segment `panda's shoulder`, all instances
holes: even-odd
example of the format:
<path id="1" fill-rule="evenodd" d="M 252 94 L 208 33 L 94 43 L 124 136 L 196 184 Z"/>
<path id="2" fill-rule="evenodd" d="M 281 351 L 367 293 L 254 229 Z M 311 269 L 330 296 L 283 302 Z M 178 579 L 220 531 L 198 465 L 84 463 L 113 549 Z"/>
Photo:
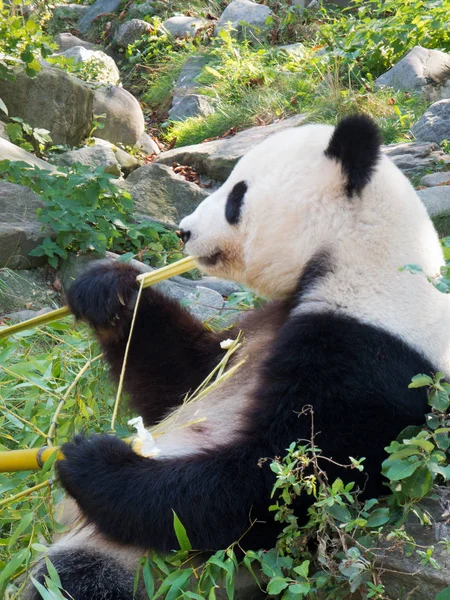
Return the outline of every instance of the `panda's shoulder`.
<path id="1" fill-rule="evenodd" d="M 321 384 L 351 383 L 365 389 L 388 382 L 393 386 L 399 385 L 407 388 L 412 376 L 420 372 L 432 373 L 433 369 L 431 364 L 418 349 L 408 344 L 395 334 L 384 328 L 335 311 L 331 310 L 320 312 L 309 312 L 292 316 L 285 322 L 273 344 L 266 366 L 271 372 L 278 371 L 277 376 L 289 381 L 301 379 L 310 380 L 314 374 L 321 380 Z"/>

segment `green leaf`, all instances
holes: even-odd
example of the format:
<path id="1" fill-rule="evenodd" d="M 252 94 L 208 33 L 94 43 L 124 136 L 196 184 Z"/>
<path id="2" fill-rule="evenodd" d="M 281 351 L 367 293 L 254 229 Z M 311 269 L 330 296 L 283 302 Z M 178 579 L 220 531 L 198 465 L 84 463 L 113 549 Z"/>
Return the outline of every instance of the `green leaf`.
<path id="1" fill-rule="evenodd" d="M 305 560 L 298 566 L 293 569 L 295 573 L 305 578 L 307 578 L 309 573 L 310 560 Z"/>
<path id="2" fill-rule="evenodd" d="M 387 459 L 383 464 L 383 472 L 386 477 L 392 481 L 400 481 L 408 477 L 413 474 L 415 470 L 419 468 L 421 464 L 419 461 L 413 462 L 409 462 L 406 460 L 393 460 Z"/>
<path id="3" fill-rule="evenodd" d="M 433 484 L 433 476 L 426 465 L 422 465 L 408 478 L 402 482 L 402 491 L 411 498 L 418 499 L 424 497 L 431 491 Z"/>
<path id="4" fill-rule="evenodd" d="M 388 508 L 376 508 L 370 515 L 367 520 L 366 527 L 378 527 L 388 522 L 390 518 L 390 512 Z"/>
<path id="5" fill-rule="evenodd" d="M 288 587 L 288 581 L 285 579 L 281 577 L 273 577 L 269 582 L 267 586 L 267 593 L 271 595 L 275 595 L 279 594 L 283 590 Z"/>
<path id="6" fill-rule="evenodd" d="M 346 523 L 352 519 L 350 511 L 344 506 L 335 503 L 332 507 L 327 507 L 327 511 L 332 517 L 341 522 Z"/>
<path id="7" fill-rule="evenodd" d="M 450 403 L 448 395 L 444 390 L 440 390 L 432 389 L 429 395 L 428 402 L 430 406 L 441 412 L 445 412 L 449 407 Z"/>
<path id="8" fill-rule="evenodd" d="M 429 376 L 424 374 L 420 374 L 413 377 L 408 387 L 411 388 L 418 388 L 426 386 L 429 386 L 433 384 L 433 379 Z"/>
<path id="9" fill-rule="evenodd" d="M 192 550 L 192 546 L 190 542 L 185 528 L 174 511 L 173 511 L 173 524 L 178 543 L 181 550 L 188 551 Z"/>
<path id="10" fill-rule="evenodd" d="M 149 598 L 153 598 L 155 585 L 154 584 L 154 579 L 149 564 L 147 557 L 143 565 L 143 577 L 145 589 L 147 593 Z"/>

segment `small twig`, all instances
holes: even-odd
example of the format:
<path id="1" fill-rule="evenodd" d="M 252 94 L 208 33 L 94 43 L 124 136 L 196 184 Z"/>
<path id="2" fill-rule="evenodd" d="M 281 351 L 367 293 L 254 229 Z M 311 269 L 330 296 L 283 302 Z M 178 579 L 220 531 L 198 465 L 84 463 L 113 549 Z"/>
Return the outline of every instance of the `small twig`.
<path id="1" fill-rule="evenodd" d="M 45 487 L 50 487 L 54 484 L 52 479 L 48 479 L 48 480 L 42 483 L 36 485 L 26 490 L 12 496 L 1 501 L 0 502 L 0 507 L 8 504 L 29 495 L 35 491 L 39 490 Z"/>
<path id="2" fill-rule="evenodd" d="M 92 364 L 94 362 L 102 357 L 102 354 L 100 354 L 95 357 L 89 360 L 78 373 L 66 391 L 59 403 L 53 416 L 47 435 L 43 434 L 46 438 L 46 442 L 48 446 L 52 446 L 55 433 L 56 429 L 57 421 L 65 403 L 69 397 L 72 391 L 75 387 L 81 378 L 86 372 Z"/>
<path id="3" fill-rule="evenodd" d="M 111 423 L 111 429 L 114 430 L 115 421 L 116 419 L 121 396 L 125 374 L 129 350 L 131 344 L 131 340 L 134 328 L 137 313 L 144 284 L 144 279 L 140 279 L 140 285 L 139 290 L 137 296 L 130 328 L 130 330 L 124 355 L 116 397 L 114 405 L 113 413 Z"/>
<path id="4" fill-rule="evenodd" d="M 46 437 L 45 433 L 32 423 L 8 409 L 8 408 L 4 407 L 1 409 L 7 412 L 16 418 L 20 421 L 28 426 L 41 436 L 45 438 Z"/>

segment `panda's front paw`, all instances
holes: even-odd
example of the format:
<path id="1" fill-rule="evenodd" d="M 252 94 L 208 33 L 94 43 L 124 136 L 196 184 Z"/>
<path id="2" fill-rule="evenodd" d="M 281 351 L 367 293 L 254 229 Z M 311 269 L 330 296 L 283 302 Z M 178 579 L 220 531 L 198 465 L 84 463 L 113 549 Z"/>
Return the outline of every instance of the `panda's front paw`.
<path id="1" fill-rule="evenodd" d="M 87 517 L 94 521 L 100 512 L 106 509 L 109 504 L 119 500 L 123 492 L 121 478 L 122 471 L 142 458 L 135 454 L 127 444 L 115 437 L 108 435 L 95 435 L 91 437 L 77 436 L 72 441 L 64 444 L 61 449 L 64 459 L 57 462 L 57 472 L 61 483 L 68 493 L 76 500 L 82 511 Z"/>
<path id="2" fill-rule="evenodd" d="M 118 320 L 129 318 L 132 311 L 132 303 L 137 291 L 136 278 L 140 271 L 127 264 L 113 261 L 101 261 L 96 263 L 77 278 L 68 291 L 67 298 L 70 309 L 77 319 L 84 320 L 96 329 L 103 329 L 115 326 Z"/>

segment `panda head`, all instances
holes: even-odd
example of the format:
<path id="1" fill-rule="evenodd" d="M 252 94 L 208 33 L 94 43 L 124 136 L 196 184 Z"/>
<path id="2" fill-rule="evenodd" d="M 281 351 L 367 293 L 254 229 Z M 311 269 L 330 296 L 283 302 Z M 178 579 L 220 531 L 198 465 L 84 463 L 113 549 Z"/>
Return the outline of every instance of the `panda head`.
<path id="1" fill-rule="evenodd" d="M 307 262 L 320 250 L 328 248 L 338 236 L 345 235 L 346 228 L 352 223 L 359 204 L 364 201 L 380 160 L 380 135 L 376 126 L 367 116 L 355 115 L 343 119 L 335 128 L 324 125 L 308 125 L 280 132 L 268 138 L 241 158 L 225 183 L 215 192 L 201 203 L 193 213 L 182 220 L 180 225 L 187 252 L 197 257 L 200 268 L 209 274 L 241 282 L 270 297 L 283 297 L 293 292 Z"/>

